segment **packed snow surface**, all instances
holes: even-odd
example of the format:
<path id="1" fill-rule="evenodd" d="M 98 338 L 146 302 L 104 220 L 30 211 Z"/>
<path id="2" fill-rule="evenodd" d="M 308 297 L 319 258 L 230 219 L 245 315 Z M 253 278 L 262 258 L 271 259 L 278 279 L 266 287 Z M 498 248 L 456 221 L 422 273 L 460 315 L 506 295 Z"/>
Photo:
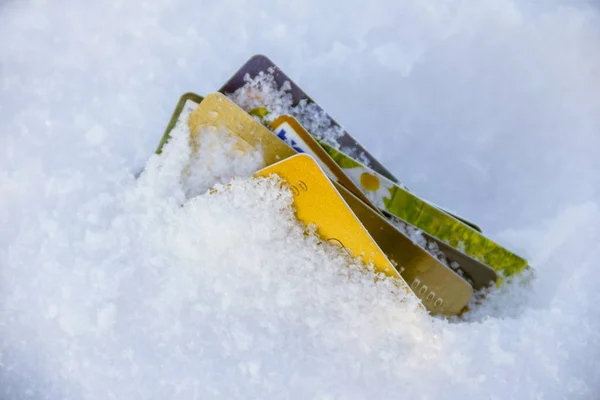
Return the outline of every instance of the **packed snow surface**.
<path id="1" fill-rule="evenodd" d="M 600 156 L 600 12 L 595 2 L 425 1 L 354 2 L 132 1 L 0 1 L 0 399 L 185 399 L 232 398 L 292 399 L 441 398 L 596 399 L 600 397 Z M 228 140 L 206 141 L 198 154 L 191 157 L 185 129 L 179 127 L 161 157 L 152 156 L 179 96 L 189 90 L 203 95 L 218 88 L 254 53 L 266 53 L 314 99 L 415 192 L 482 225 L 486 233 L 528 258 L 536 274 L 510 282 L 483 298 L 461 319 L 449 321 L 424 315 L 387 280 L 376 280 L 359 262 L 305 234 L 293 216 L 292 197 L 273 179 L 250 179 L 260 156 L 238 157 Z"/>

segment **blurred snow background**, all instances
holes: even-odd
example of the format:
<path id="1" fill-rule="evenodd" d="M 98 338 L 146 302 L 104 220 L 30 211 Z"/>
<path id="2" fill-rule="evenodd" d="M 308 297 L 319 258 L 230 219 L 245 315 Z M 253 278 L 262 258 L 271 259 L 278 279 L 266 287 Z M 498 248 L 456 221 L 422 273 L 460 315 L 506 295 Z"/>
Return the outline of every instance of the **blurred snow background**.
<path id="1" fill-rule="evenodd" d="M 595 2 L 425 1 L 198 2 L 171 1 L 0 1 L 0 399 L 16 399 L 373 398 L 598 398 L 600 391 L 600 318 L 599 305 L 600 211 L 600 12 Z M 217 89 L 248 57 L 258 52 L 269 56 L 414 191 L 481 224 L 486 232 L 529 258 L 538 275 L 530 286 L 515 283 L 494 294 L 464 322 L 449 322 L 417 315 L 382 286 L 357 272 L 350 283 L 338 278 L 346 263 L 299 235 L 289 210 L 289 199 L 265 183 L 238 180 L 228 192 L 184 201 L 186 188 L 177 183 L 185 145 L 174 143 L 164 161 L 152 159 L 143 178 L 136 182 L 132 174 L 143 168 L 155 148 L 179 96 L 188 90 L 204 94 Z"/>

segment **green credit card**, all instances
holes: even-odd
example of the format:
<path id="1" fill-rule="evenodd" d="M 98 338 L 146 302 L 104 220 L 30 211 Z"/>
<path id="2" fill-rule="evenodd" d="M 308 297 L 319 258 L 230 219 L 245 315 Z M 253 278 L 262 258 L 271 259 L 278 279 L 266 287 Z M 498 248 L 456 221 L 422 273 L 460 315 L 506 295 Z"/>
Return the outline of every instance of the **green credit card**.
<path id="1" fill-rule="evenodd" d="M 508 250 L 486 237 L 476 230 L 445 212 L 418 197 L 404 188 L 343 153 L 322 142 L 321 144 L 329 154 L 344 171 L 361 189 L 371 202 L 381 209 L 384 213 L 388 213 L 410 224 L 446 244 L 474 259 L 489 266 L 502 275 L 510 276 L 520 272 L 527 268 L 527 261 L 514 253 Z"/>

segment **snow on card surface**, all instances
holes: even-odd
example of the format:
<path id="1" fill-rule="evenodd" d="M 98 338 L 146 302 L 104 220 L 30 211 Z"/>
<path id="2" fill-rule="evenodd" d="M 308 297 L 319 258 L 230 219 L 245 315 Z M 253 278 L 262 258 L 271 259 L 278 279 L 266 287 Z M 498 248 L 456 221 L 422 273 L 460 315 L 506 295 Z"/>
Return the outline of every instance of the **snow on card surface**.
<path id="1" fill-rule="evenodd" d="M 264 122 L 270 123 L 282 115 L 292 115 L 315 136 L 338 149 L 339 145 L 335 140 L 344 133 L 341 127 L 335 126 L 327 114 L 314 103 L 310 103 L 305 99 L 294 105 L 291 93 L 291 86 L 288 80 L 279 88 L 273 76 L 274 71 L 271 69 L 266 71 L 262 71 L 252 79 L 246 74 L 244 86 L 229 95 L 234 102 L 248 112 L 256 108 L 265 108 L 270 112 L 263 117 Z"/>
<path id="2" fill-rule="evenodd" d="M 368 6 L 352 2 L 250 3 L 231 1 L 79 2 L 67 0 L 59 2 L 0 2 L 0 399 L 145 399 L 274 398 L 290 399 L 439 398 L 596 399 L 600 394 L 599 244 L 600 240 L 600 93 L 597 89 L 600 63 L 600 14 L 594 3 L 576 2 L 370 2 Z M 254 53 L 265 53 L 405 183 L 421 195 L 477 222 L 492 236 L 528 258 L 535 270 L 478 300 L 464 319 L 447 321 L 420 314 L 385 280 L 376 282 L 366 270 L 304 232 L 293 216 L 290 196 L 273 181 L 248 179 L 260 158 L 255 153 L 240 159 L 231 143 L 214 133 L 220 144 L 191 159 L 185 129 L 178 127 L 162 156 L 152 156 L 179 96 L 189 90 L 203 95 L 217 89 Z M 207 161 L 212 168 L 194 168 Z"/>

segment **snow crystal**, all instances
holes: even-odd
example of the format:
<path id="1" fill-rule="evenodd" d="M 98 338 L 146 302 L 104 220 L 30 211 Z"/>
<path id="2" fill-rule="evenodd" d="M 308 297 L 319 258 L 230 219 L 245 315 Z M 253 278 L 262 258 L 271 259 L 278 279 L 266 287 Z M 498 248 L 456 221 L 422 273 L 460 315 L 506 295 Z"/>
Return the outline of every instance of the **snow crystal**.
<path id="1" fill-rule="evenodd" d="M 600 15 L 592 2 L 479 2 L 441 3 L 372 1 L 368 6 L 335 2 L 244 2 L 227 0 L 204 4 L 183 0 L 85 2 L 66 0 L 59 2 L 0 2 L 0 399 L 144 399 L 267 398 L 299 399 L 438 398 L 597 399 L 600 395 L 600 320 L 599 316 L 600 170 L 600 99 L 597 88 Z M 192 157 L 185 131 L 178 130 L 161 156 L 152 156 L 179 96 L 188 90 L 203 94 L 215 91 L 251 54 L 265 52 L 402 180 L 417 192 L 476 221 L 495 239 L 524 254 L 535 269 L 535 276 L 512 277 L 502 287 L 476 298 L 467 314 L 446 321 L 419 313 L 388 280 L 377 280 L 353 260 L 308 235 L 293 217 L 291 195 L 270 179 L 249 179 L 256 154 L 238 160 L 234 142 L 208 131 L 204 156 Z M 211 146 L 211 135 L 224 139 L 218 150 Z M 215 167 L 200 170 L 202 159 Z"/>

